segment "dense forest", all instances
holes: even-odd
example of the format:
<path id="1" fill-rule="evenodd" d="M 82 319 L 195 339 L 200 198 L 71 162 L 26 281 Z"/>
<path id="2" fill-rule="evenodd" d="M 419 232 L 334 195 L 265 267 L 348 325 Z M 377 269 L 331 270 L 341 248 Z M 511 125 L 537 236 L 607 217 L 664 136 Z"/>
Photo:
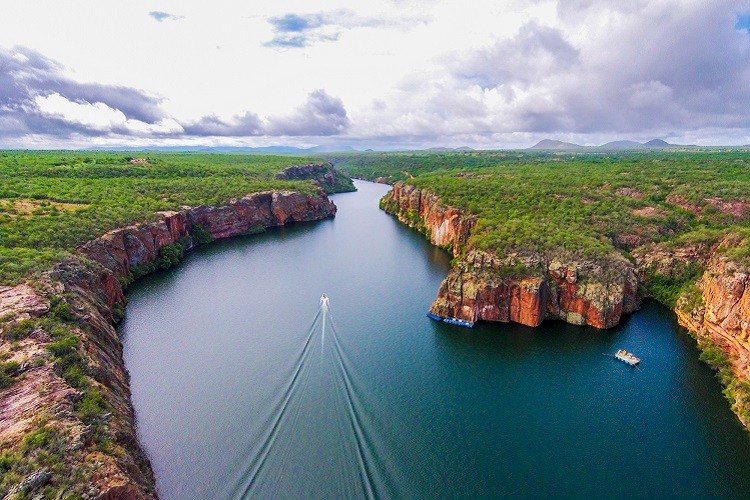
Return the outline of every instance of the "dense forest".
<path id="1" fill-rule="evenodd" d="M 0 151 L 0 284 L 13 284 L 34 271 L 44 269 L 62 258 L 77 245 L 117 227 L 138 221 L 152 220 L 156 211 L 178 209 L 184 205 L 218 204 L 248 193 L 272 189 L 291 189 L 308 193 L 318 188 L 312 181 L 275 179 L 276 175 L 289 165 L 304 165 L 317 159 L 282 156 L 218 154 L 76 152 L 54 152 Z"/>

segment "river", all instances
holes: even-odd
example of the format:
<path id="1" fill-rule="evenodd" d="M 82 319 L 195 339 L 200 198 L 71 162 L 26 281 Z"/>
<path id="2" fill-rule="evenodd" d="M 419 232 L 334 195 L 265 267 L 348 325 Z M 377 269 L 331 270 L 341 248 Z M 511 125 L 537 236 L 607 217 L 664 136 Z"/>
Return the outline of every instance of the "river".
<path id="1" fill-rule="evenodd" d="M 175 269 L 148 276 L 130 287 L 127 315 L 120 328 L 141 441 L 151 459 L 161 498 L 435 498 L 520 496 L 570 498 L 593 497 L 747 498 L 750 494 L 750 439 L 730 410 L 712 370 L 700 362 L 693 340 L 677 326 L 671 311 L 651 302 L 614 329 L 604 331 L 549 321 L 535 329 L 514 325 L 478 325 L 472 330 L 431 321 L 424 316 L 449 268 L 449 256 L 377 208 L 387 186 L 357 181 L 358 192 L 332 196 L 340 211 L 334 219 L 270 230 L 265 234 L 215 242 L 193 252 Z M 642 357 L 641 367 L 631 368 L 606 355 L 624 347 Z M 330 315 L 322 322 L 319 299 L 324 292 L 330 298 Z"/>

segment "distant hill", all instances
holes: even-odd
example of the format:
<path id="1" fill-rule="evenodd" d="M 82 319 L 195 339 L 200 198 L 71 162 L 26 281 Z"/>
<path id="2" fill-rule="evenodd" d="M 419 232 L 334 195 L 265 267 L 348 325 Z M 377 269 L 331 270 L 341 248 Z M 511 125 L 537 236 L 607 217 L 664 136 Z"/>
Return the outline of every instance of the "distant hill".
<path id="1" fill-rule="evenodd" d="M 652 139 L 644 144 L 644 146 L 652 148 L 656 148 L 671 147 L 678 146 L 676 145 L 670 144 L 660 139 Z"/>
<path id="2" fill-rule="evenodd" d="M 583 146 L 571 143 L 549 139 L 545 139 L 528 149 L 543 150 L 570 150 L 587 149 L 610 150 L 628 150 L 651 149 L 697 147 L 692 145 L 684 145 L 672 144 L 660 139 L 653 139 L 645 143 L 642 143 L 630 140 L 621 140 L 613 141 L 597 146 Z"/>
<path id="3" fill-rule="evenodd" d="M 350 146 L 316 146 L 308 148 L 301 148 L 292 146 L 276 145 L 274 146 L 255 147 L 233 146 L 147 146 L 145 147 L 131 146 L 93 147 L 88 150 L 119 151 L 143 151 L 166 152 L 192 152 L 215 153 L 263 153 L 278 154 L 282 153 L 295 154 L 357 151 Z"/>
<path id="4" fill-rule="evenodd" d="M 548 139 L 545 139 L 540 141 L 529 149 L 546 150 L 567 150 L 580 149 L 585 147 L 580 145 L 561 141 Z"/>
<path id="5" fill-rule="evenodd" d="M 470 147 L 466 146 L 454 148 L 442 147 L 434 147 L 426 149 L 426 151 L 433 152 L 463 152 L 474 151 L 474 149 Z"/>
<path id="6" fill-rule="evenodd" d="M 686 145 L 672 144 L 660 139 L 653 139 L 644 143 L 632 141 L 614 141 L 598 147 L 601 149 L 652 149 L 697 147 L 694 145 Z"/>
<path id="7" fill-rule="evenodd" d="M 619 140 L 606 143 L 602 145 L 598 146 L 598 148 L 603 149 L 640 149 L 645 147 L 644 144 L 638 142 L 626 140 Z"/>

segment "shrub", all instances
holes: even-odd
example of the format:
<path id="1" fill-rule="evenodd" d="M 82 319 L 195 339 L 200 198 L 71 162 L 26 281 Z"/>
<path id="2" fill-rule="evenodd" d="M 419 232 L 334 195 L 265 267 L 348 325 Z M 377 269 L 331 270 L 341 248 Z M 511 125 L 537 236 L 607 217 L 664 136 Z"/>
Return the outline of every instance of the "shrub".
<path id="1" fill-rule="evenodd" d="M 33 450 L 37 450 L 45 447 L 52 443 L 57 437 L 57 431 L 53 428 L 49 426 L 44 426 L 33 431 L 24 436 L 21 449 L 25 452 Z"/>
<path id="2" fill-rule="evenodd" d="M 19 363 L 15 361 L 8 362 L 0 362 L 0 389 L 7 387 L 13 383 L 13 376 L 19 368 Z"/>
<path id="3" fill-rule="evenodd" d="M 36 325 L 35 321 L 31 319 L 26 319 L 5 327 L 3 331 L 3 335 L 13 341 L 17 341 L 27 337 L 34 329 Z"/>
<path id="4" fill-rule="evenodd" d="M 212 235 L 201 226 L 195 223 L 190 229 L 190 233 L 194 240 L 199 244 L 206 244 L 210 242 L 214 239 Z"/>
<path id="5" fill-rule="evenodd" d="M 105 400 L 101 393 L 98 389 L 90 389 L 85 392 L 83 398 L 76 403 L 75 408 L 77 415 L 83 422 L 88 423 L 101 414 L 106 409 L 107 405 Z"/>
<path id="6" fill-rule="evenodd" d="M 177 265 L 183 257 L 184 251 L 184 247 L 179 243 L 175 243 L 173 244 L 169 244 L 162 246 L 159 250 L 159 255 L 154 263 L 157 268 L 168 269 Z"/>

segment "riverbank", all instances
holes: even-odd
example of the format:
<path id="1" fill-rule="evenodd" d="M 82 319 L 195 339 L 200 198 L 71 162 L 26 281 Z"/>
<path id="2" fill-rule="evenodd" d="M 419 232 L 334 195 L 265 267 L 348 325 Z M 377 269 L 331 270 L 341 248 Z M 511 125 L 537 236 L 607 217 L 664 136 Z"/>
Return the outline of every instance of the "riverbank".
<path id="1" fill-rule="evenodd" d="M 295 222 L 312 221 L 334 216 L 337 208 L 323 193 L 308 195 L 285 191 L 251 194 L 224 206 L 203 206 L 176 212 L 161 213 L 157 221 L 115 230 L 79 247 L 80 257 L 58 265 L 40 279 L 0 289 L 0 316 L 4 317 L 1 350 L 5 366 L 14 366 L 13 380 L 0 394 L 0 440 L 3 444 L 3 492 L 59 491 L 94 498 L 149 498 L 155 496 L 153 474 L 148 460 L 138 444 L 127 374 L 122 357 L 122 345 L 113 325 L 122 317 L 126 301 L 122 285 L 151 271 L 177 264 L 183 253 L 210 241 L 259 231 Z"/>
<path id="2" fill-rule="evenodd" d="M 301 192 L 286 190 L 258 192 L 234 199 L 225 204 L 205 205 L 157 212 L 143 222 L 116 229 L 66 252 L 57 263 L 16 284 L 0 287 L 0 496 L 11 498 L 41 494 L 47 496 L 61 495 L 88 498 L 151 498 L 156 496 L 152 468 L 138 441 L 128 375 L 123 363 L 121 342 L 114 326 L 123 318 L 126 300 L 123 288 L 141 276 L 177 265 L 187 252 L 209 242 L 297 222 L 313 221 L 335 216 L 336 208 L 320 187 L 306 189 Z M 279 173 L 282 185 L 310 176 L 329 190 L 350 189 L 327 164 L 309 164 Z M 34 214 L 37 219 L 47 214 Z"/>

